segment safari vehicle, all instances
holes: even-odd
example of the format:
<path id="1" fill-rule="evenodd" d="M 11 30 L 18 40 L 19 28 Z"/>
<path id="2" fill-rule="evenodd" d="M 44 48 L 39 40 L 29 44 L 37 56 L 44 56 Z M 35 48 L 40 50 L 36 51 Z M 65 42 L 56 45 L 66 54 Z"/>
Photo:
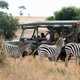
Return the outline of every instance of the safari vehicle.
<path id="1" fill-rule="evenodd" d="M 22 49 L 22 53 L 26 52 L 30 54 L 41 44 L 49 44 L 53 42 L 48 42 L 47 39 L 41 40 L 40 38 L 42 33 L 44 33 L 45 37 L 46 36 L 48 32 L 53 33 L 53 35 L 55 31 L 60 32 L 62 32 L 64 37 L 67 35 L 68 35 L 73 32 L 75 33 L 75 34 L 79 32 L 79 26 L 78 28 L 79 24 L 77 23 L 80 23 L 80 21 L 67 21 L 63 20 L 65 21 L 47 21 L 37 22 L 33 22 L 22 24 L 17 25 L 22 29 L 22 31 L 19 41 L 15 42 L 17 41 L 11 42 L 11 44 L 20 45 Z"/>

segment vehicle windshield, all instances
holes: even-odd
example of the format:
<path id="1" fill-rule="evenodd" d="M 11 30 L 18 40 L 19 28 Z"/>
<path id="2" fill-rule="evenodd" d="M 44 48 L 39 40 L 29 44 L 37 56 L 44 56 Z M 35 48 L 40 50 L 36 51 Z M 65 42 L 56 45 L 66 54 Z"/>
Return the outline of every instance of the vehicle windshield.
<path id="1" fill-rule="evenodd" d="M 32 38 L 34 31 L 34 29 L 25 29 L 22 35 L 22 38 L 27 38 L 28 39 Z"/>
<path id="2" fill-rule="evenodd" d="M 37 35 L 37 30 L 35 29 L 25 29 L 23 33 L 21 38 L 23 38 L 30 39 L 34 37 L 41 36 L 41 33 L 44 33 L 46 36 L 47 31 L 50 31 L 46 28 L 38 28 L 38 33 Z"/>

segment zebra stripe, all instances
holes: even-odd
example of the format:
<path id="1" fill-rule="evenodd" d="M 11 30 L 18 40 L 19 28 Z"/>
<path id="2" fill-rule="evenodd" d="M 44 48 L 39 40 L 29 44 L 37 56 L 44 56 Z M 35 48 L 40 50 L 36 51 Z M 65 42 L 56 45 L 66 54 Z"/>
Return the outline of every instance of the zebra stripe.
<path id="1" fill-rule="evenodd" d="M 8 56 L 15 57 L 16 58 L 21 56 L 21 52 L 20 48 L 16 45 L 8 44 L 10 43 L 5 43 L 5 46 L 7 53 Z"/>
<path id="2" fill-rule="evenodd" d="M 75 56 L 78 56 L 80 53 L 79 54 L 80 50 L 80 45 L 76 43 L 69 43 L 65 45 L 65 50 L 67 55 L 72 54 Z"/>
<path id="3" fill-rule="evenodd" d="M 41 58 L 42 56 L 50 58 L 53 60 L 57 60 L 58 57 L 60 53 L 61 49 L 62 48 L 60 48 L 55 45 L 54 46 L 52 45 L 43 44 L 39 46 L 38 49 L 38 54 Z"/>
<path id="4" fill-rule="evenodd" d="M 64 38 L 60 37 L 56 42 L 56 44 L 54 45 L 41 44 L 38 48 L 38 55 L 41 56 L 45 56 L 45 54 L 48 58 L 52 58 L 52 60 L 57 60 L 58 57 L 60 53 L 62 48 L 64 45 Z"/>
<path id="5" fill-rule="evenodd" d="M 55 54 L 55 50 L 53 48 L 52 49 L 50 45 L 41 45 L 40 48 L 41 51 L 46 51 L 48 54 L 52 54 L 53 51 Z M 43 48 L 43 49 L 42 50 L 42 48 Z"/>
<path id="6" fill-rule="evenodd" d="M 77 62 L 77 59 L 80 59 L 80 44 L 77 43 L 68 43 L 65 45 L 65 51 L 67 56 L 66 56 L 66 58 L 65 58 L 65 64 L 66 64 L 66 67 L 68 65 L 68 59 L 71 54 L 76 57 L 76 62 Z M 80 61 L 80 60 L 79 61 Z M 80 62 L 79 63 L 80 63 Z"/>
<path id="7" fill-rule="evenodd" d="M 49 57 L 53 56 L 53 53 L 55 53 L 55 49 L 51 48 L 50 45 L 43 44 L 39 46 L 38 51 L 38 52 L 40 56 L 45 55 L 43 56 L 47 55 L 45 56 Z"/>

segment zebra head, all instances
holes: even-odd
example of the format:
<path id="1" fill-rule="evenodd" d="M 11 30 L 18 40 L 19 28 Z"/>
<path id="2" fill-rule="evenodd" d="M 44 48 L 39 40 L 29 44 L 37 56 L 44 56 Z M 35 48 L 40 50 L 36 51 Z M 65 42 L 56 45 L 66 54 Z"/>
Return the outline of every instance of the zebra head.
<path id="1" fill-rule="evenodd" d="M 56 42 L 57 47 L 63 48 L 61 47 L 65 46 L 65 38 L 59 37 L 59 38 Z"/>

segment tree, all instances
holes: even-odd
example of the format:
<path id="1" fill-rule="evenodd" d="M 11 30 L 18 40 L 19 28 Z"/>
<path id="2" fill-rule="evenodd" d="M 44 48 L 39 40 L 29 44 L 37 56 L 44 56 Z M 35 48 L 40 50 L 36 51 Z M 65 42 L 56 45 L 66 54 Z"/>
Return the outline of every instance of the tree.
<path id="1" fill-rule="evenodd" d="M 80 9 L 75 7 L 66 7 L 62 8 L 60 11 L 56 11 L 54 14 L 54 16 L 50 16 L 46 19 L 49 20 L 80 20 Z"/>
<path id="2" fill-rule="evenodd" d="M 18 24 L 18 20 L 15 18 L 10 14 L 9 15 L 6 13 L 2 11 L 0 11 L 0 31 L 3 31 L 4 34 L 6 39 L 12 39 L 15 34 L 16 29 L 17 31 L 17 26 L 16 25 Z M 0 8 L 3 9 L 10 9 L 8 7 L 8 3 L 5 1 L 0 1 Z"/>
<path id="3" fill-rule="evenodd" d="M 14 33 L 17 29 L 17 26 L 16 25 L 18 24 L 18 20 L 11 15 L 6 14 L 8 13 L 0 12 L 0 31 L 1 29 L 4 33 L 6 39 L 12 39 L 14 35 Z"/>
<path id="4" fill-rule="evenodd" d="M 8 9 L 8 3 L 5 1 L 0 1 L 0 8 L 4 9 Z"/>
<path id="5" fill-rule="evenodd" d="M 27 9 L 26 8 L 23 4 L 22 6 L 19 6 L 20 11 L 20 15 L 23 15 L 23 10 Z"/>
<path id="6" fill-rule="evenodd" d="M 80 19 L 79 15 L 80 17 L 80 9 L 79 9 L 75 7 L 69 7 L 65 8 L 67 7 L 63 8 L 59 11 L 56 11 L 55 14 L 55 19 L 58 20 L 73 20 Z"/>
<path id="7" fill-rule="evenodd" d="M 56 19 L 52 16 L 49 17 L 48 16 L 46 20 L 50 20 L 51 21 Z"/>

